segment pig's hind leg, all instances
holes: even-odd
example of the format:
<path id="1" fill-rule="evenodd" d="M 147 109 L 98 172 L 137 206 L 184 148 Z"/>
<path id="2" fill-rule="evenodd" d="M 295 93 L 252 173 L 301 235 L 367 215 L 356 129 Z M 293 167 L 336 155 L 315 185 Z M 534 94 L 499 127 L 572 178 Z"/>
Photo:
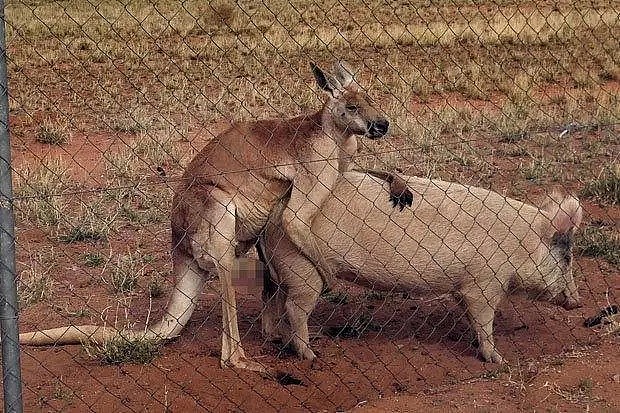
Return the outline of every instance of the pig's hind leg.
<path id="1" fill-rule="evenodd" d="M 279 281 L 277 271 L 274 270 L 271 262 L 266 257 L 264 250 L 264 242 L 259 242 L 256 246 L 257 252 L 260 260 L 263 264 L 263 291 L 262 295 L 263 305 L 263 311 L 261 317 L 263 336 L 269 340 L 275 340 L 290 336 L 290 326 L 287 318 L 285 304 L 287 296 L 283 286 Z"/>
<path id="2" fill-rule="evenodd" d="M 312 263 L 304 257 L 299 254 L 290 270 L 296 274 L 293 282 L 289 283 L 285 305 L 286 311 L 291 329 L 290 341 L 297 354 L 302 358 L 308 360 L 314 360 L 316 356 L 309 346 L 310 339 L 308 325 L 308 320 L 311 313 L 314 309 L 323 287 L 323 282 L 319 273 Z"/>

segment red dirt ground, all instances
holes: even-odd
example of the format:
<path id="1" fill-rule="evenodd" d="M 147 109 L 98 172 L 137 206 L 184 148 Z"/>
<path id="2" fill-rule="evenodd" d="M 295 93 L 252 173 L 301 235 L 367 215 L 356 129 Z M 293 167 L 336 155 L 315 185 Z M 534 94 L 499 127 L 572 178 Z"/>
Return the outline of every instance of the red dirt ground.
<path id="1" fill-rule="evenodd" d="M 605 336 L 583 326 L 583 321 L 620 296 L 619 269 L 602 260 L 577 257 L 578 282 L 585 306 L 570 312 L 545 303 L 533 303 L 517 296 L 504 303 L 496 318 L 496 344 L 509 363 L 505 370 L 478 360 L 471 342 L 473 337 L 457 307 L 449 300 L 426 298 L 410 299 L 397 294 L 382 298 L 370 296 L 363 290 L 343 283 L 338 289 L 347 292 L 348 303 L 338 305 L 323 299 L 311 319 L 311 324 L 337 328 L 358 315 L 372 316 L 371 327 L 358 338 L 331 338 L 323 335 L 312 343 L 320 358 L 312 365 L 300 361 L 273 343 L 263 341 L 260 332 L 260 294 L 239 294 L 240 327 L 246 354 L 268 366 L 271 374 L 263 377 L 255 373 L 219 368 L 221 315 L 218 297 L 212 290 L 204 293 L 198 309 L 179 338 L 164 346 L 155 361 L 147 365 L 104 365 L 89 358 L 80 346 L 36 348 L 23 347 L 22 354 L 25 411 L 99 412 L 152 411 L 180 412 L 197 411 L 339 411 L 357 408 L 361 411 L 559 411 L 620 411 L 620 356 L 618 335 Z M 21 331 L 67 324 L 66 309 L 75 310 L 86 306 L 96 315 L 110 303 L 111 293 L 96 282 L 102 270 L 78 267 L 79 255 L 88 251 L 118 251 L 135 246 L 155 256 L 153 266 L 168 267 L 168 233 L 145 228 L 137 235 L 122 231 L 107 243 L 78 244 L 62 249 L 54 275 L 57 285 L 57 308 L 43 301 L 28 308 L 21 316 Z M 73 136 L 70 143 L 57 151 L 66 151 L 78 166 L 76 175 L 87 176 L 87 183 L 96 186 L 101 170 L 100 155 L 87 151 L 80 136 Z M 14 149 L 16 165 L 38 161 L 48 155 L 48 146 L 35 143 L 27 128 L 22 128 Z M 142 287 L 131 297 L 127 318 L 143 326 L 150 304 Z M 44 232 L 25 227 L 18 233 L 20 246 L 36 251 L 38 246 L 52 242 Z M 586 200 L 587 222 L 600 217 L 618 222 L 618 208 L 603 209 Z M 153 300 L 150 320 L 158 319 L 166 303 L 166 297 Z M 113 148 L 116 143 L 111 136 L 89 136 L 101 148 Z M 83 315 L 70 320 L 80 324 L 100 320 Z M 106 312 L 109 324 L 115 322 L 116 307 Z M 501 177 L 493 181 L 495 188 L 507 183 Z M 292 383 L 276 380 L 286 374 Z"/>
<path id="2" fill-rule="evenodd" d="M 611 296 L 619 294 L 618 285 L 608 285 L 610 274 L 596 269 L 581 284 L 585 307 L 569 312 L 541 303 L 533 303 L 517 297 L 505 303 L 497 316 L 496 341 L 511 366 L 505 371 L 479 361 L 473 348 L 468 344 L 472 339 L 455 305 L 441 300 L 421 301 L 394 296 L 378 300 L 365 297 L 357 288 L 349 288 L 349 304 L 339 305 L 323 301 L 312 318 L 313 325 L 342 326 L 350 316 L 362 310 L 373 316 L 373 326 L 379 331 L 366 331 L 360 338 L 338 339 L 323 337 L 312 343 L 320 358 L 313 366 L 307 366 L 273 344 L 262 340 L 259 329 L 260 299 L 244 294 L 240 299 L 241 329 L 246 352 L 270 368 L 273 375 L 288 373 L 302 384 L 281 385 L 276 379 L 247 372 L 220 368 L 218 364 L 220 313 L 215 293 L 204 293 L 200 307 L 181 336 L 163 348 L 160 356 L 150 365 L 104 366 L 87 358 L 79 346 L 51 348 L 25 348 L 22 352 L 25 402 L 30 411 L 160 411 L 214 411 L 339 411 L 366 404 L 363 411 L 417 411 L 422 408 L 434 410 L 455 409 L 502 411 L 507 407 L 529 411 L 550 408 L 560 411 L 578 411 L 588 406 L 594 411 L 617 411 L 619 386 L 618 337 L 602 337 L 582 325 L 584 317 L 595 314 L 605 302 L 605 292 L 612 288 Z M 30 310 L 23 318 L 22 328 L 27 329 L 34 324 L 57 325 L 63 320 L 51 313 L 42 321 Z M 145 320 L 146 308 L 134 305 L 129 317 L 133 320 Z M 153 306 L 163 307 L 165 299 L 160 299 Z M 579 393 L 580 386 L 587 388 L 587 394 Z M 581 260 L 582 267 L 588 267 L 588 260 Z M 159 310 L 150 316 L 157 317 Z"/>

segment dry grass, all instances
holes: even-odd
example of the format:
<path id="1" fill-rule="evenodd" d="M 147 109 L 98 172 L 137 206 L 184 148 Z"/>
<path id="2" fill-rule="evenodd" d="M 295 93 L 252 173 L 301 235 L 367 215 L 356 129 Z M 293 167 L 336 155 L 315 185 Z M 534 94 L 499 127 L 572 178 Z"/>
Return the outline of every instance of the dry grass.
<path id="1" fill-rule="evenodd" d="M 68 205 L 67 200 L 61 195 L 64 190 L 71 187 L 67 164 L 58 158 L 47 161 L 43 161 L 38 165 L 29 166 L 15 172 L 16 179 L 15 186 L 15 192 L 16 200 L 15 204 L 18 220 L 24 223 L 29 222 L 41 227 L 56 227 L 64 220 Z"/>
<path id="2" fill-rule="evenodd" d="M 538 183 L 544 182 L 546 179 L 550 178 L 557 181 L 557 172 L 552 162 L 545 158 L 543 154 L 539 157 L 532 157 L 528 164 L 524 165 L 522 171 L 523 177 L 528 180 Z"/>
<path id="3" fill-rule="evenodd" d="M 117 1 L 105 0 L 94 7 L 88 3 L 69 1 L 62 4 L 10 2 L 7 8 L 9 44 L 22 46 L 12 51 L 12 71 L 22 70 L 24 87 L 15 88 L 15 103 L 32 114 L 48 109 L 50 95 L 63 92 L 65 111 L 79 122 L 84 116 L 84 100 L 100 120 L 100 129 L 136 133 L 150 130 L 155 113 L 176 124 L 182 115 L 194 124 L 226 117 L 241 119 L 297 113 L 317 104 L 316 93 L 308 85 L 307 59 L 331 60 L 333 56 L 343 57 L 374 71 L 376 95 L 383 101 L 388 95 L 402 96 L 402 90 L 416 95 L 455 91 L 472 98 L 486 99 L 498 91 L 518 100 L 528 99 L 537 86 L 567 80 L 580 87 L 589 87 L 617 77 L 617 67 L 612 56 L 618 51 L 618 11 L 609 8 L 573 7 L 541 4 L 535 8 L 514 5 L 477 7 L 465 4 L 458 12 L 437 13 L 444 6 L 422 2 L 402 3 L 389 8 L 377 0 L 362 4 L 350 1 L 320 5 L 275 0 L 264 3 L 233 4 L 186 1 L 181 8 L 173 2 L 132 1 L 123 8 Z M 39 68 L 53 63 L 56 68 L 47 79 L 25 67 Z M 52 81 L 64 89 L 40 91 L 36 86 Z M 382 59 L 371 59 L 368 50 Z"/>
<path id="4" fill-rule="evenodd" d="M 36 139 L 38 142 L 53 145 L 60 145 L 65 143 L 69 140 L 70 136 L 68 129 L 68 125 L 50 121 L 49 119 L 46 119 L 39 128 L 39 129 L 36 135 Z"/>
<path id="5" fill-rule="evenodd" d="M 620 267 L 620 233 L 612 228 L 602 228 L 590 226 L 583 229 L 578 233 L 576 240 L 576 245 L 579 251 L 584 255 L 592 257 L 599 257 L 603 258 L 613 265 Z"/>
<path id="6" fill-rule="evenodd" d="M 347 46 L 353 41 L 355 46 L 382 46 L 389 44 L 426 46 L 438 44 L 446 45 L 460 41 L 480 41 L 484 43 L 508 43 L 543 44 L 555 41 L 561 42 L 573 36 L 579 28 L 613 27 L 617 22 L 618 12 L 613 9 L 604 9 L 580 11 L 573 9 L 556 10 L 533 8 L 529 10 L 505 5 L 501 14 L 470 9 L 451 22 L 430 17 L 437 8 L 415 2 L 393 9 L 383 10 L 376 8 L 383 4 L 376 0 L 364 4 L 376 12 L 372 20 L 365 16 L 363 25 L 353 19 L 361 17 L 365 10 L 353 1 L 328 1 L 320 6 L 303 2 L 274 0 L 262 3 L 235 4 L 219 1 L 208 5 L 196 0 L 184 2 L 184 8 L 174 7 L 174 3 L 162 2 L 156 5 L 145 0 L 133 1 L 123 8 L 115 1 L 107 0 L 97 3 L 97 16 L 92 18 L 92 5 L 78 2 L 69 2 L 58 8 L 52 4 L 40 3 L 35 6 L 14 2 L 10 3 L 7 12 L 11 23 L 9 35 L 36 38 L 54 37 L 59 38 L 74 36 L 73 28 L 80 27 L 95 43 L 109 33 L 101 32 L 101 27 L 113 27 L 120 37 L 145 34 L 155 37 L 165 35 L 211 34 L 213 43 L 221 48 L 231 45 L 234 34 L 248 49 L 267 40 L 282 52 L 321 49 L 328 45 L 334 48 Z M 82 42 L 75 48 L 90 50 L 95 46 Z M 278 10 L 278 24 L 273 24 L 274 10 Z M 340 28 L 328 23 L 340 22 Z"/>
<path id="7" fill-rule="evenodd" d="M 58 238 L 66 243 L 89 241 L 97 241 L 106 239 L 113 228 L 118 213 L 109 208 L 105 208 L 102 198 L 90 203 L 81 202 L 79 208 L 80 212 L 69 216 L 66 223 L 62 226 L 63 230 Z"/>
<path id="8" fill-rule="evenodd" d="M 593 395 L 593 391 L 598 384 L 593 381 L 591 377 L 583 377 L 576 385 L 569 387 L 561 386 L 555 383 L 545 383 L 544 387 L 545 387 L 551 392 L 574 404 L 587 404 L 600 400 Z"/>
<path id="9" fill-rule="evenodd" d="M 169 218 L 170 208 L 172 197 L 172 189 L 169 185 L 143 184 L 136 183 L 131 186 L 126 186 L 126 180 L 119 180 L 111 181 L 112 189 L 106 191 L 105 197 L 110 208 L 117 212 L 117 221 L 123 220 L 138 227 L 142 227 L 148 224 L 155 224 L 163 222 Z"/>
<path id="10" fill-rule="evenodd" d="M 144 264 L 137 253 L 133 254 L 129 253 L 125 255 L 117 257 L 116 263 L 111 270 L 111 273 L 104 280 L 111 288 L 114 292 L 123 294 L 132 292 L 137 286 L 140 279 L 144 276 L 145 268 Z"/>
<path id="11" fill-rule="evenodd" d="M 145 177 L 152 176 L 157 173 L 158 168 L 164 168 L 170 171 L 180 170 L 182 165 L 182 157 L 177 144 L 179 137 L 178 133 L 173 127 L 160 130 L 156 130 L 151 132 L 142 132 L 137 135 L 136 139 L 128 143 L 126 148 L 120 151 L 107 155 L 107 167 L 109 178 L 117 178 L 135 183 L 143 181 Z"/>
<path id="12" fill-rule="evenodd" d="M 612 204 L 613 205 L 620 204 L 620 164 L 615 164 L 603 169 L 598 177 L 587 183 L 587 184 L 583 191 L 583 196 L 591 197 L 600 201 Z"/>
<path id="13" fill-rule="evenodd" d="M 118 116 L 110 120 L 109 124 L 112 130 L 118 132 L 136 133 L 148 131 L 153 125 L 155 121 L 155 116 L 148 111 L 147 107 L 143 106 L 138 106 L 125 111 Z"/>
<path id="14" fill-rule="evenodd" d="M 28 262 L 20 263 L 23 268 L 19 273 L 17 285 L 19 304 L 21 309 L 44 300 L 50 296 L 54 283 L 52 275 L 56 258 L 54 251 L 50 250 L 30 254 Z"/>

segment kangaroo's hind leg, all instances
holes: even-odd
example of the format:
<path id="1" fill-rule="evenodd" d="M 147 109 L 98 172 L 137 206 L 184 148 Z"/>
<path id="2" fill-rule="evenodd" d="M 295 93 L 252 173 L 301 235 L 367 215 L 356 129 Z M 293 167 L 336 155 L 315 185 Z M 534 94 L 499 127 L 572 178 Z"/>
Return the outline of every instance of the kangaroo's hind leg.
<path id="1" fill-rule="evenodd" d="M 221 288 L 222 310 L 222 342 L 221 365 L 259 371 L 264 371 L 263 366 L 246 358 L 240 340 L 238 325 L 235 292 L 232 281 L 233 266 L 235 262 L 235 253 L 238 242 L 235 229 L 235 216 L 236 208 L 230 196 L 218 189 L 213 189 L 206 200 L 202 199 L 203 207 L 199 216 L 189 243 L 192 255 L 198 266 L 203 270 L 219 276 Z"/>

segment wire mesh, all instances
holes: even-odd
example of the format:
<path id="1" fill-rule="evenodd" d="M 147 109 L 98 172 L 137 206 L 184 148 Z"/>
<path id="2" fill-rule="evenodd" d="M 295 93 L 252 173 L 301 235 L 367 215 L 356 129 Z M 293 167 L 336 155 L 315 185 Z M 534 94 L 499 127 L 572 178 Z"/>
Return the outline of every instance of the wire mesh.
<path id="1" fill-rule="evenodd" d="M 51 343 L 44 347 L 22 346 L 24 402 L 27 411 L 191 411 L 342 410 L 365 406 L 394 410 L 415 410 L 432 405 L 430 398 L 471 407 L 505 404 L 528 409 L 544 399 L 547 406 L 618 406 L 618 398 L 604 386 L 612 378 L 617 329 L 619 225 L 620 11 L 614 2 L 410 1 L 295 1 L 227 2 L 122 0 L 15 1 L 5 2 L 21 332 L 62 328 L 33 338 Z M 575 280 L 582 308 L 565 311 L 557 305 L 576 306 Z M 358 170 L 339 178 L 339 165 Z M 398 394 L 403 404 L 380 404 Z M 411 193 L 411 206 L 406 201 L 401 179 Z M 388 120 L 390 133 L 378 140 L 379 134 Z M 240 368 L 260 365 L 266 373 Z M 574 366 L 595 365 L 598 373 Z"/>

